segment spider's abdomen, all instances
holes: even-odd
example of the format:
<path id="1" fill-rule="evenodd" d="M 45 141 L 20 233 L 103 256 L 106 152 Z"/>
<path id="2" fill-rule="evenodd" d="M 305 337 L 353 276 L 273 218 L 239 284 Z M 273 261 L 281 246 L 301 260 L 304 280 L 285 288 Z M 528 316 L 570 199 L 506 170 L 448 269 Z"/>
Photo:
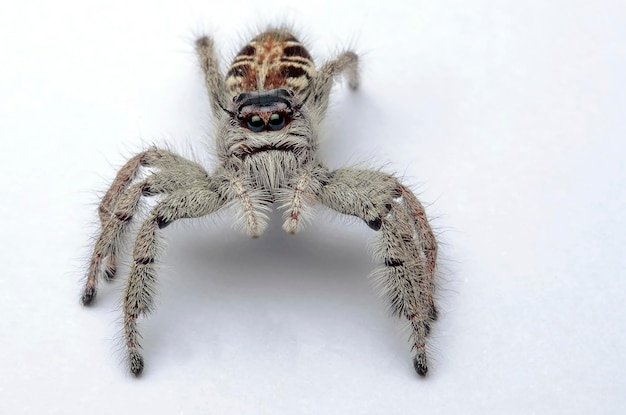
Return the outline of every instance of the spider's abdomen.
<path id="1" fill-rule="evenodd" d="M 305 95 L 315 71 L 315 66 L 306 48 L 288 31 L 278 29 L 264 32 L 253 39 L 241 49 L 231 65 L 225 79 L 227 91 L 233 96 L 245 91 L 259 91 L 286 88 L 292 90 L 297 95 L 301 96 Z"/>

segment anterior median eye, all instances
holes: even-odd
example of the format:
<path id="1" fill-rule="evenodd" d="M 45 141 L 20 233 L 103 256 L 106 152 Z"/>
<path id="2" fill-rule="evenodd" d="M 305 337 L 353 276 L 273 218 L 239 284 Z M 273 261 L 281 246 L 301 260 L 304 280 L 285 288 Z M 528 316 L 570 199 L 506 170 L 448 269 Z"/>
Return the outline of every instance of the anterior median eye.
<path id="1" fill-rule="evenodd" d="M 285 118 L 282 114 L 274 113 L 270 116 L 268 123 L 269 127 L 273 130 L 280 130 L 285 124 Z"/>
<path id="2" fill-rule="evenodd" d="M 265 124 L 261 117 L 257 115 L 253 115 L 255 116 L 250 117 L 247 123 L 248 128 L 253 131 L 255 132 L 259 132 L 263 130 L 265 126 Z"/>

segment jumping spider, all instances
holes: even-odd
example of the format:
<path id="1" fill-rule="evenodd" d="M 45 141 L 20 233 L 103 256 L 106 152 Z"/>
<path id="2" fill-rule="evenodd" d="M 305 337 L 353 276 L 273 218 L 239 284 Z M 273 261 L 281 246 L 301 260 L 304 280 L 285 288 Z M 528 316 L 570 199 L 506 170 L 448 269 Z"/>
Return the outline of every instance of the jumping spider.
<path id="1" fill-rule="evenodd" d="M 196 48 L 204 74 L 212 111 L 217 123 L 216 150 L 220 162 L 211 175 L 198 164 L 166 150 L 153 147 L 133 157 L 122 167 L 99 205 L 99 216 L 102 229 L 93 249 L 82 299 L 84 305 L 93 303 L 99 279 L 111 280 L 116 274 L 116 261 L 123 237 L 138 210 L 140 199 L 157 195 L 161 197 L 143 222 L 134 241 L 133 256 L 123 300 L 124 339 L 130 371 L 137 376 L 141 374 L 144 366 L 137 327 L 137 317 L 152 310 L 156 278 L 155 265 L 160 230 L 177 219 L 202 217 L 232 205 L 238 205 L 240 217 L 249 236 L 258 237 L 263 233 L 268 219 L 266 212 L 274 205 L 284 211 L 283 230 L 292 234 L 299 231 L 308 212 L 317 202 L 343 214 L 358 217 L 380 235 L 375 252 L 382 264 L 375 274 L 380 286 L 389 299 L 394 313 L 407 319 L 410 323 L 412 344 L 415 350 L 414 367 L 418 375 L 425 376 L 428 370 L 425 343 L 432 323 L 437 317 L 434 299 L 437 244 L 423 207 L 414 194 L 395 177 L 377 170 L 347 168 L 330 171 L 318 159 L 318 128 L 327 110 L 330 92 L 334 79 L 344 74 L 351 89 L 356 89 L 359 83 L 357 54 L 347 50 L 317 69 L 307 50 L 287 29 L 272 29 L 258 35 L 237 54 L 225 77 L 220 74 L 212 38 L 202 37 L 196 41 Z M 140 174 L 143 168 L 150 168 L 145 179 Z"/>

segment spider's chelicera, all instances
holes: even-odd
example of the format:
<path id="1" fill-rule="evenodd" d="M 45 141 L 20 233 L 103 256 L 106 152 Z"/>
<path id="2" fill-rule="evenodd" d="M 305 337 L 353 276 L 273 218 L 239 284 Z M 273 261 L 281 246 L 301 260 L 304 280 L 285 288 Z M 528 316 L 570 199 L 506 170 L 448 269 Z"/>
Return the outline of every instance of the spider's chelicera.
<path id="1" fill-rule="evenodd" d="M 409 322 L 414 355 L 414 369 L 422 376 L 427 374 L 426 339 L 437 314 L 434 299 L 437 244 L 422 205 L 413 193 L 394 176 L 377 170 L 346 168 L 330 171 L 318 158 L 318 128 L 325 115 L 334 79 L 344 74 L 352 90 L 358 87 L 358 57 L 354 52 L 346 51 L 317 69 L 305 47 L 286 29 L 272 29 L 258 35 L 237 54 L 225 77 L 220 74 L 212 40 L 206 36 L 197 40 L 196 45 L 216 123 L 215 151 L 219 162 L 210 174 L 202 166 L 166 150 L 153 147 L 131 158 L 120 170 L 99 206 L 99 215 L 102 228 L 91 257 L 82 300 L 86 306 L 94 301 L 98 281 L 112 279 L 116 273 L 117 256 L 130 223 L 138 212 L 141 198 L 159 196 L 159 200 L 143 221 L 135 238 L 130 269 L 123 299 L 124 341 L 131 373 L 141 375 L 144 366 L 136 319 L 152 310 L 156 279 L 155 263 L 157 259 L 160 229 L 179 219 L 201 217 L 232 206 L 236 207 L 237 221 L 252 238 L 263 234 L 268 218 L 267 211 L 274 206 L 284 212 L 283 230 L 296 234 L 310 217 L 312 208 L 318 203 L 340 213 L 360 218 L 380 236 L 374 253 L 381 263 L 375 274 L 377 284 L 390 301 L 392 311 Z"/>

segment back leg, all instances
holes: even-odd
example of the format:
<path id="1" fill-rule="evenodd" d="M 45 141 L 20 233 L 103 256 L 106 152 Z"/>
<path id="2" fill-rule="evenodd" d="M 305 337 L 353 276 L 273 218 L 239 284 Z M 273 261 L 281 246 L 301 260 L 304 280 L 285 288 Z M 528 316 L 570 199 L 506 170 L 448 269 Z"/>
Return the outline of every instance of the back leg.
<path id="1" fill-rule="evenodd" d="M 348 82 L 349 87 L 353 90 L 357 89 L 359 85 L 358 60 L 358 55 L 350 50 L 342 53 L 333 60 L 325 63 L 321 67 L 317 72 L 312 83 L 312 89 L 305 100 L 305 103 L 318 111 L 321 117 L 325 115 L 328 105 L 330 94 L 334 79 L 339 76 L 344 75 Z"/>
<path id="2" fill-rule="evenodd" d="M 159 194 L 172 192 L 181 186 L 179 179 L 180 175 L 173 171 L 176 167 L 183 169 L 197 182 L 207 182 L 208 176 L 204 169 L 199 165 L 183 158 L 168 151 L 152 148 L 130 159 L 121 169 L 99 205 L 99 213 L 102 229 L 99 237 L 94 246 L 82 299 L 83 304 L 87 305 L 91 303 L 95 297 L 98 280 L 103 276 L 107 279 L 112 279 L 116 272 L 116 257 L 128 226 L 139 207 L 139 201 L 142 196 L 151 196 Z M 132 183 L 137 177 L 142 166 L 160 168 L 164 171 L 149 176 L 144 180 L 138 183 Z"/>
<path id="3" fill-rule="evenodd" d="M 114 215 L 114 209 L 121 197 L 126 191 L 128 187 L 136 177 L 141 167 L 143 154 L 141 153 L 129 160 L 118 173 L 112 184 L 101 201 L 98 211 L 103 234 L 107 225 Z M 91 288 L 86 291 L 83 297 L 83 303 L 88 304 L 95 294 L 95 282 L 91 276 L 97 274 L 100 270 L 102 258 L 92 258 L 89 271 L 88 284 Z M 116 273 L 116 250 L 112 249 L 106 259 L 105 270 L 105 276 L 107 280 L 113 279 Z M 123 212 L 119 213 L 124 216 L 129 208 L 134 211 L 132 206 L 133 202 L 129 200 L 130 204 Z M 94 294 L 87 294 L 88 291 Z M 123 223 L 124 218 L 121 217 Z"/>
<path id="4" fill-rule="evenodd" d="M 137 209 L 142 192 L 142 182 L 131 186 L 119 199 L 110 218 L 103 222 L 102 229 L 100 235 L 95 243 L 88 270 L 87 279 L 81 301 L 85 305 L 91 304 L 96 295 L 97 284 L 103 272 L 103 262 L 105 267 L 104 274 L 105 278 L 109 280 L 113 278 L 116 272 L 116 256 L 125 231 L 134 214 Z"/>
<path id="5" fill-rule="evenodd" d="M 219 70 L 219 64 L 216 55 L 213 40 L 207 36 L 203 36 L 196 41 L 196 48 L 199 58 L 201 66 L 205 75 L 205 82 L 209 97 L 212 110 L 215 117 L 219 119 L 225 114 L 225 110 L 229 104 L 227 101 L 224 78 Z"/>

